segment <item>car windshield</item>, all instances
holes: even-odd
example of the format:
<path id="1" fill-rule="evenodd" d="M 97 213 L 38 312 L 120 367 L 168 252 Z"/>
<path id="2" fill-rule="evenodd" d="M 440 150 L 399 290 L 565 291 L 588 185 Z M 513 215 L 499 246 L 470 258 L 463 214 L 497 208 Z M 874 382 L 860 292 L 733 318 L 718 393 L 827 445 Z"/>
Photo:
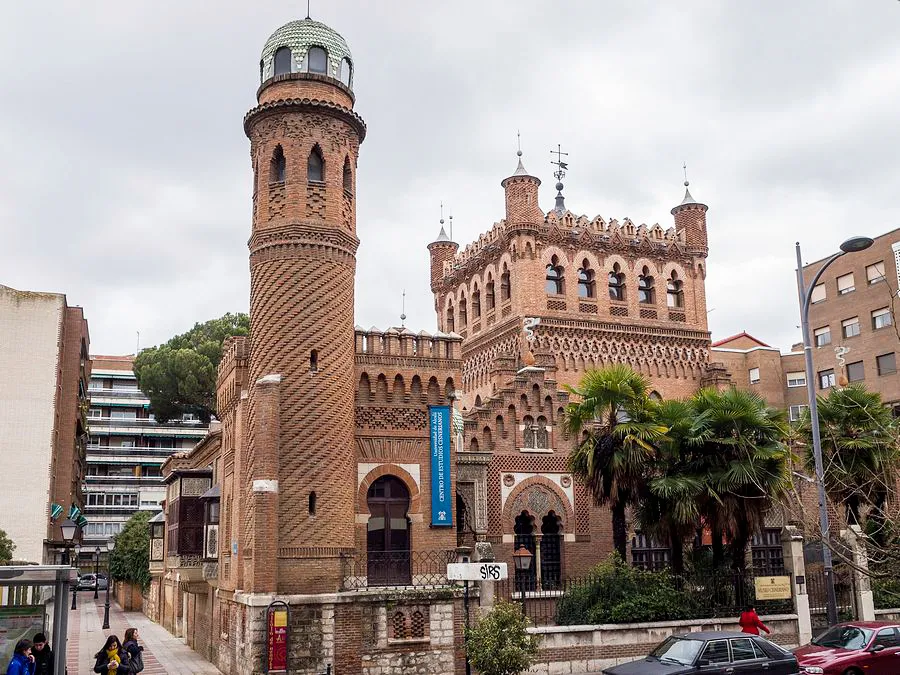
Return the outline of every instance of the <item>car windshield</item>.
<path id="1" fill-rule="evenodd" d="M 692 665 L 704 644 L 702 641 L 675 637 L 669 637 L 652 651 L 650 655 L 662 661 L 668 661 L 685 665 Z"/>
<path id="2" fill-rule="evenodd" d="M 873 634 L 873 630 L 855 626 L 835 626 L 813 640 L 812 644 L 818 646 L 851 650 L 863 649 L 867 645 Z"/>

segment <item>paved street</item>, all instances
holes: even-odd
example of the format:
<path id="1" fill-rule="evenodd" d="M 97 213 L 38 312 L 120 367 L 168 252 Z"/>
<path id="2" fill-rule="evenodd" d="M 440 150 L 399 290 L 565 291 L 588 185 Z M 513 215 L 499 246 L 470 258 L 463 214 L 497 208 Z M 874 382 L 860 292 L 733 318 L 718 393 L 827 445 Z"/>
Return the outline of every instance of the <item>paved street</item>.
<path id="1" fill-rule="evenodd" d="M 100 600 L 93 600 L 93 592 L 83 591 L 78 594 L 78 611 L 69 614 L 69 641 L 67 653 L 68 675 L 79 675 L 93 673 L 94 655 L 103 645 L 107 636 L 112 633 L 123 639 L 126 628 L 133 627 L 138 629 L 140 642 L 145 648 L 144 654 L 145 674 L 150 675 L 174 674 L 185 675 L 221 675 L 219 670 L 203 659 L 179 639 L 172 636 L 160 626 L 152 622 L 141 613 L 123 612 L 116 604 L 112 604 L 110 610 L 110 630 L 102 630 L 105 595 L 101 592 Z"/>

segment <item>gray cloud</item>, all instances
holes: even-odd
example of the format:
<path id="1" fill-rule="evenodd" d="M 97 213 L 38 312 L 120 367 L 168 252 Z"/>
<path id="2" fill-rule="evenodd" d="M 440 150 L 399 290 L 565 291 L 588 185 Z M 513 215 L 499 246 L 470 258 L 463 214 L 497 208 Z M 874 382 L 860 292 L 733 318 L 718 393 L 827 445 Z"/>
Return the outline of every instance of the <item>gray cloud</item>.
<path id="1" fill-rule="evenodd" d="M 375 3 L 313 2 L 313 15 L 345 35 L 355 56 L 357 109 L 370 126 L 359 165 L 357 324 L 396 324 L 402 289 L 407 291 L 408 326 L 434 330 L 426 245 L 437 233 L 440 200 L 453 208 L 456 239 L 464 245 L 504 216 L 500 180 L 515 168 L 515 131 L 521 128 L 526 167 L 543 179 L 542 207 L 554 203 L 549 150 L 558 142 L 571 152 L 566 204 L 575 212 L 670 226 L 669 209 L 681 199 L 681 162 L 687 160 L 694 196 L 710 205 L 709 318 L 714 338 L 745 330 L 785 348 L 797 339 L 792 242 L 800 240 L 809 261 L 826 255 L 851 233 L 877 234 L 897 226 L 896 188 L 900 174 L 900 49 L 896 41 L 900 3 L 883 0 L 855 4 L 842 0 L 736 3 L 579 2 L 550 4 L 534 1 L 430 3 L 409 0 Z M 247 308 L 250 164 L 240 120 L 255 101 L 259 49 L 273 29 L 295 17 L 283 3 L 66 1 L 47 7 L 23 3 L 6 8 L 0 34 L 0 283 L 26 289 L 59 291 L 86 308 L 95 353 L 131 352 L 139 330 L 143 345 L 157 343 L 203 319 Z"/>

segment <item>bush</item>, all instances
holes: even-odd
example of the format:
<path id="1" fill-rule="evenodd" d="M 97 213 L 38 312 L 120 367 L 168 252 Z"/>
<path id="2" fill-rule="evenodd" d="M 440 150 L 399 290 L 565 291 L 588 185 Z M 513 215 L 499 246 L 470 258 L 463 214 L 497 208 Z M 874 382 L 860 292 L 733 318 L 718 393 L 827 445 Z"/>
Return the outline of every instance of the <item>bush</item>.
<path id="1" fill-rule="evenodd" d="M 532 663 L 537 650 L 537 639 L 526 632 L 530 623 L 517 604 L 498 603 L 490 612 L 467 631 L 467 651 L 471 665 L 482 675 L 516 675 L 528 670 Z"/>
<path id="2" fill-rule="evenodd" d="M 900 607 L 900 578 L 895 578 L 891 579 L 872 579 L 872 586 L 875 609 L 891 609 Z"/>
<path id="3" fill-rule="evenodd" d="M 146 511 L 139 511 L 128 520 L 122 530 L 115 538 L 115 547 L 110 555 L 109 564 L 110 574 L 113 579 L 134 584 L 145 590 L 150 584 L 149 565 L 149 550 L 150 542 L 148 522 L 152 514 Z"/>
<path id="4" fill-rule="evenodd" d="M 676 588 L 673 578 L 666 573 L 645 571 L 628 566 L 615 554 L 607 560 L 596 566 L 584 583 L 572 587 L 558 600 L 556 621 L 560 625 L 619 623 L 685 619 L 690 618 L 696 613 L 695 603 L 689 594 Z"/>

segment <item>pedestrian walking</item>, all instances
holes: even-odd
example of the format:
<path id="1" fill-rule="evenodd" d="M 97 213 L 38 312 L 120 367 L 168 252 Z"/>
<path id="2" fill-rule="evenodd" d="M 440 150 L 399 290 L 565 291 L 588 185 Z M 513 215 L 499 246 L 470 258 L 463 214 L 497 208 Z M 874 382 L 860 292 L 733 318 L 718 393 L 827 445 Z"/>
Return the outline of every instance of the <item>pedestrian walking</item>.
<path id="1" fill-rule="evenodd" d="M 33 639 L 32 655 L 34 659 L 35 668 L 34 669 L 34 675 L 53 675 L 54 669 L 53 653 L 44 633 L 36 633 Z"/>
<path id="2" fill-rule="evenodd" d="M 130 656 L 126 650 L 121 648 L 121 643 L 116 635 L 110 635 L 107 639 L 103 647 L 95 656 L 96 661 L 93 672 L 103 675 L 124 675 L 132 673 Z"/>
<path id="3" fill-rule="evenodd" d="M 6 675 L 34 675 L 34 658 L 31 653 L 32 645 L 32 641 L 25 639 L 18 641 L 15 647 L 13 656 L 6 670 Z"/>
<path id="4" fill-rule="evenodd" d="M 138 630 L 132 627 L 127 629 L 124 635 L 124 639 L 123 648 L 128 652 L 131 662 L 131 673 L 141 673 L 144 669 L 142 654 L 144 647 L 138 644 Z"/>
<path id="5" fill-rule="evenodd" d="M 739 619 L 739 623 L 741 627 L 741 632 L 751 634 L 758 635 L 761 628 L 767 635 L 772 631 L 762 622 L 756 612 L 754 604 L 749 604 L 741 614 Z"/>

